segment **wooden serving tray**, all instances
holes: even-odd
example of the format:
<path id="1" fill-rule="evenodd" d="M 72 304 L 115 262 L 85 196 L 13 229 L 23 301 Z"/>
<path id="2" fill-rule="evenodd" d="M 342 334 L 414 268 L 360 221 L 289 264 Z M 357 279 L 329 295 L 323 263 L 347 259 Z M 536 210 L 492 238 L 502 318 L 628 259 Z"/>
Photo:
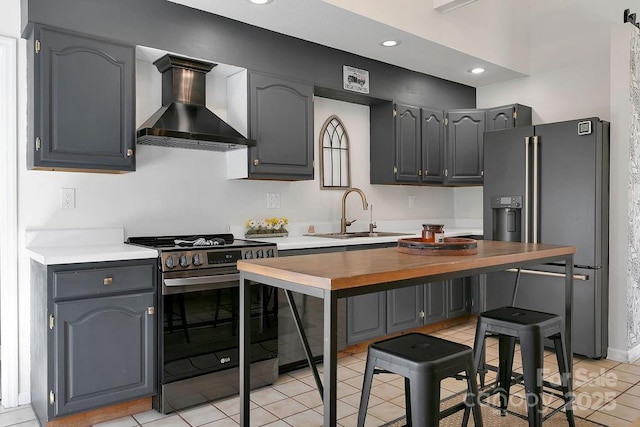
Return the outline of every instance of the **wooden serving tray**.
<path id="1" fill-rule="evenodd" d="M 463 238 L 453 238 L 445 237 L 442 243 L 423 242 L 421 238 L 404 238 L 398 240 L 398 251 L 402 253 L 421 255 L 441 256 L 446 255 L 473 255 L 477 253 L 477 241 L 473 239 Z"/>

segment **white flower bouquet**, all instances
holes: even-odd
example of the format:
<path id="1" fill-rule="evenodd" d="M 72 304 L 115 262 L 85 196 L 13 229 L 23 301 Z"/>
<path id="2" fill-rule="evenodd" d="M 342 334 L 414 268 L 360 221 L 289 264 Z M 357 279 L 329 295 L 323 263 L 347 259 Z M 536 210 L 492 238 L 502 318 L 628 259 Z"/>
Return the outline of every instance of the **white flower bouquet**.
<path id="1" fill-rule="evenodd" d="M 288 232 L 286 226 L 288 223 L 288 219 L 283 217 L 275 217 L 271 218 L 249 219 L 246 223 L 246 228 L 245 237 L 276 237 L 287 236 Z"/>

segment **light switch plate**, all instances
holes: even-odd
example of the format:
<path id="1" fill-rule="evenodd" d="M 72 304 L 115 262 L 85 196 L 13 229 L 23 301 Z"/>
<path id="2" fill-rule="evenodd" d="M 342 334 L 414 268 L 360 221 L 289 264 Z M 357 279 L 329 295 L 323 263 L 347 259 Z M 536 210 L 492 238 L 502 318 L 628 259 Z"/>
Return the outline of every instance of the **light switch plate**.
<path id="1" fill-rule="evenodd" d="M 280 193 L 273 193 L 269 192 L 268 194 L 267 192 L 267 208 L 270 209 L 279 209 L 280 207 Z"/>
<path id="2" fill-rule="evenodd" d="M 60 209 L 73 209 L 76 207 L 75 196 L 75 188 L 60 188 Z"/>

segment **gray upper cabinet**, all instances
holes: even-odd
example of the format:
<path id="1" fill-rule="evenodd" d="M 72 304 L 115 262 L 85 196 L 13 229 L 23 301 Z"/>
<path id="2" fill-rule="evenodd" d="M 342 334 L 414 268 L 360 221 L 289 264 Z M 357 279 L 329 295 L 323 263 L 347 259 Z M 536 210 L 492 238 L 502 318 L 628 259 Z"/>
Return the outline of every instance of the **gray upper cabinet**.
<path id="1" fill-rule="evenodd" d="M 35 25 L 29 45 L 30 102 L 29 115 L 28 165 L 29 169 L 82 171 L 125 172 L 135 170 L 135 52 L 134 47 L 91 38 Z"/>
<path id="2" fill-rule="evenodd" d="M 313 85 L 302 82 L 296 82 L 275 76 L 251 72 L 249 76 L 250 118 L 250 137 L 256 140 L 256 146 L 250 148 L 249 165 L 249 174 L 251 178 L 298 180 L 314 179 L 313 157 Z"/>
<path id="3" fill-rule="evenodd" d="M 520 104 L 516 104 L 487 109 L 474 109 L 446 110 L 428 107 L 420 107 L 384 102 L 370 106 L 370 161 L 371 165 L 370 180 L 371 184 L 421 184 L 454 186 L 479 185 L 483 184 L 483 135 L 486 130 L 490 130 L 531 124 L 531 108 Z"/>
<path id="4" fill-rule="evenodd" d="M 395 135 L 396 157 L 396 180 L 403 182 L 420 182 L 419 172 L 421 168 L 421 127 L 420 108 L 398 104 L 397 103 L 395 113 Z"/>
<path id="5" fill-rule="evenodd" d="M 483 136 L 485 129 L 485 110 L 469 109 L 471 110 L 451 110 L 447 112 L 448 123 L 447 128 L 447 164 L 446 179 L 448 183 L 457 184 L 482 184 L 483 180 Z"/>
<path id="6" fill-rule="evenodd" d="M 31 387 L 33 407 L 41 423 L 63 416 L 153 395 L 156 390 L 157 345 L 156 286 L 157 263 L 155 259 L 54 265 L 45 266 L 34 261 L 31 264 L 32 288 L 31 317 L 32 329 L 31 338 L 32 360 Z"/>
<path id="7" fill-rule="evenodd" d="M 486 131 L 490 131 L 511 128 L 518 126 L 527 126 L 532 124 L 532 111 L 531 107 L 519 104 L 513 104 L 504 106 L 486 109 Z"/>
<path id="8" fill-rule="evenodd" d="M 421 122 L 422 126 L 421 130 L 422 146 L 422 181 L 426 183 L 443 183 L 445 178 L 444 175 L 445 143 L 445 122 L 444 111 L 440 109 L 426 108 L 421 108 Z"/>

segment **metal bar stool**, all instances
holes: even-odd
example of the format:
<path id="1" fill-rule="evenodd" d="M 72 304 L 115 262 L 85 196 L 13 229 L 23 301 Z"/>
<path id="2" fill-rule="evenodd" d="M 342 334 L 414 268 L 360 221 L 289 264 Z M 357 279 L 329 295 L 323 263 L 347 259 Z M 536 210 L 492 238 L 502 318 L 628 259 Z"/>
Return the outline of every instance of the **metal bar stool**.
<path id="1" fill-rule="evenodd" d="M 524 381 L 528 415 L 529 426 L 541 426 L 543 420 L 553 415 L 564 407 L 569 425 L 573 427 L 575 423 L 571 403 L 573 399 L 571 391 L 570 371 L 568 366 L 563 334 L 563 319 L 558 315 L 508 306 L 484 312 L 478 316 L 474 347 L 474 364 L 482 378 L 487 368 L 485 361 L 485 339 L 487 333 L 498 335 L 499 345 L 499 366 L 496 386 L 490 393 L 500 393 L 500 408 L 504 414 L 508 405 L 509 393 L 512 383 Z M 559 385 L 544 381 L 542 377 L 544 341 L 545 337 L 553 340 L 561 381 Z M 553 394 L 564 399 L 564 404 L 554 410 L 543 418 L 542 406 L 543 386 L 563 392 L 561 395 Z M 523 371 L 523 376 L 513 376 L 512 369 L 516 338 L 520 340 Z"/>
<path id="2" fill-rule="evenodd" d="M 364 377 L 357 424 L 360 427 L 364 425 L 373 377 L 375 373 L 389 372 L 403 376 L 405 380 L 405 394 L 407 425 L 436 427 L 440 420 L 464 408 L 463 426 L 467 425 L 469 418 L 469 409 L 472 408 L 475 425 L 482 427 L 482 421 L 473 355 L 470 347 L 442 339 L 418 333 L 410 333 L 374 343 L 369 346 Z M 467 381 L 467 400 L 440 412 L 440 380 L 450 377 L 462 378 L 460 372 L 465 372 L 464 377 Z"/>

